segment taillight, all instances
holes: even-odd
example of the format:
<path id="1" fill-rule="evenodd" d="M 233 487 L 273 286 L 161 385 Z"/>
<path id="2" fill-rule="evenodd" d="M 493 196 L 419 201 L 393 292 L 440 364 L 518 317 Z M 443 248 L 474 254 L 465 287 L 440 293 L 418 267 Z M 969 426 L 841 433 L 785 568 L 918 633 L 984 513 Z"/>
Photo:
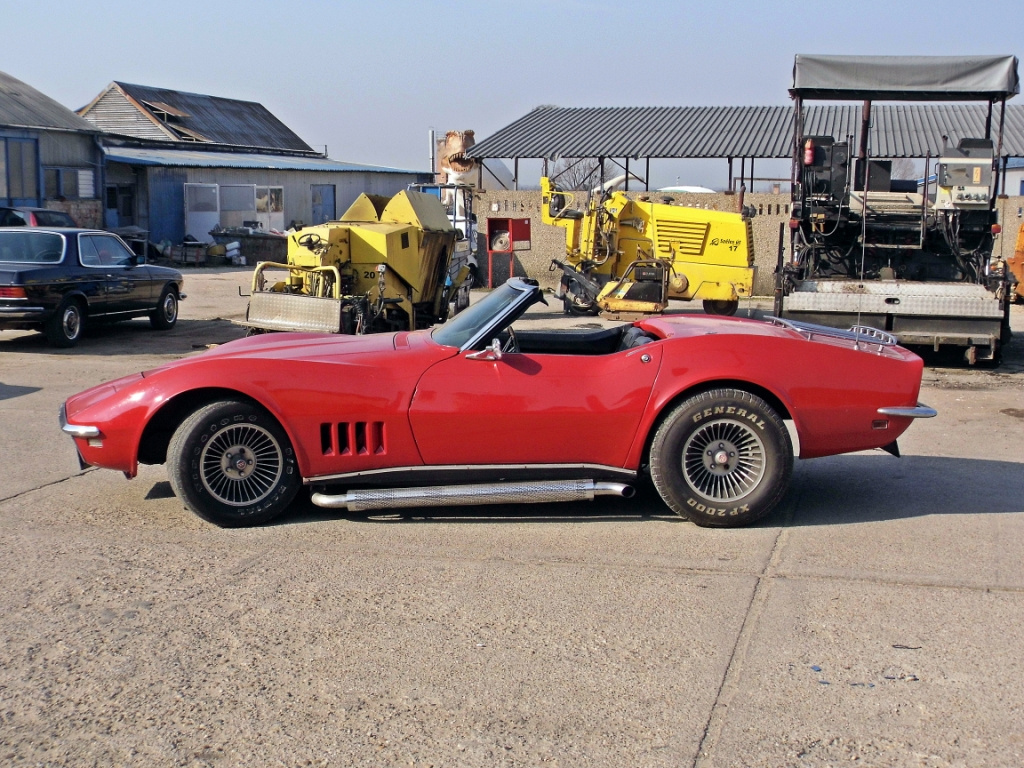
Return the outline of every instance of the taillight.
<path id="1" fill-rule="evenodd" d="M 999 235 L 1001 232 L 1001 225 L 997 223 L 993 223 L 991 226 L 991 231 L 993 235 Z"/>
<path id="2" fill-rule="evenodd" d="M 0 299 L 23 299 L 27 298 L 26 290 L 22 287 L 6 286 L 0 286 Z"/>

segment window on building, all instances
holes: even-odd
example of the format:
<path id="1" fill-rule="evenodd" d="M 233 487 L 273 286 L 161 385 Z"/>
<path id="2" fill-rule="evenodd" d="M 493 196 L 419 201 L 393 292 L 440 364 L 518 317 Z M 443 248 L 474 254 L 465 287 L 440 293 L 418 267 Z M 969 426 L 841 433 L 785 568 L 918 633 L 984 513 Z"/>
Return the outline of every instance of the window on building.
<path id="1" fill-rule="evenodd" d="M 219 185 L 220 211 L 225 212 L 235 211 L 242 212 L 256 211 L 256 194 L 254 185 Z"/>
<path id="2" fill-rule="evenodd" d="M 46 199 L 77 199 L 87 196 L 80 194 L 80 171 L 76 169 L 56 168 L 44 168 L 44 194 Z"/>
<path id="3" fill-rule="evenodd" d="M 38 154 L 35 140 L 7 138 L 0 141 L 0 148 L 5 145 L 6 152 L 0 152 L 0 157 L 5 158 L 6 167 L 0 177 L 0 186 L 5 186 L 6 190 L 0 190 L 0 196 L 14 199 L 37 200 L 39 196 L 38 177 Z"/>
<path id="4" fill-rule="evenodd" d="M 256 187 L 256 210 L 260 213 L 283 213 L 283 187 Z"/>

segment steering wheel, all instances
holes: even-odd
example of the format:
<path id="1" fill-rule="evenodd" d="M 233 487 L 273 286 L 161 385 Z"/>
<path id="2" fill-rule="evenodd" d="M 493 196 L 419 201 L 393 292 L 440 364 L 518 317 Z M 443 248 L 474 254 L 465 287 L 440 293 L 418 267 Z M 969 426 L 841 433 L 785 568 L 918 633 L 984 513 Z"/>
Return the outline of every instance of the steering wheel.
<path id="1" fill-rule="evenodd" d="M 307 233 L 300 236 L 297 241 L 298 244 L 312 250 L 321 244 L 322 239 L 318 233 Z"/>
<path id="2" fill-rule="evenodd" d="M 519 353 L 519 345 L 514 331 L 511 325 L 507 329 L 508 337 L 501 349 L 502 353 Z"/>

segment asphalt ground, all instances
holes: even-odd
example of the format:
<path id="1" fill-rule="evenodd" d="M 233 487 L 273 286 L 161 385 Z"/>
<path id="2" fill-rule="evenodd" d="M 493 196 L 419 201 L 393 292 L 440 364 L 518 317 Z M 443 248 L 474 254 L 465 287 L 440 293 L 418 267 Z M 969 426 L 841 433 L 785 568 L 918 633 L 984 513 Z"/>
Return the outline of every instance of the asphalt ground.
<path id="1" fill-rule="evenodd" d="M 361 516 L 300 504 L 277 524 L 250 530 L 219 530 L 188 513 L 172 494 L 162 467 L 146 467 L 133 482 L 104 469 L 79 472 L 73 448 L 56 423 L 59 404 L 74 391 L 239 337 L 248 269 L 187 269 L 187 298 L 177 328 L 160 334 L 143 321 L 90 330 L 75 350 L 53 350 L 40 334 L 0 332 L 0 765 L 29 766 L 409 765 L 416 766 L 1013 766 L 1024 763 L 1024 571 L 1024 451 L 1024 306 L 1013 307 L 1014 338 L 999 369 L 926 367 L 922 401 L 938 409 L 938 418 L 916 422 L 901 440 L 902 459 L 876 452 L 797 462 L 791 489 L 779 510 L 750 529 L 706 530 L 667 514 L 655 495 L 563 505 L 409 510 L 408 514 Z M 532 311 L 527 324 L 572 326 L 605 320 L 566 317 L 553 305 Z M 740 313 L 763 311 L 765 303 L 753 302 Z"/>

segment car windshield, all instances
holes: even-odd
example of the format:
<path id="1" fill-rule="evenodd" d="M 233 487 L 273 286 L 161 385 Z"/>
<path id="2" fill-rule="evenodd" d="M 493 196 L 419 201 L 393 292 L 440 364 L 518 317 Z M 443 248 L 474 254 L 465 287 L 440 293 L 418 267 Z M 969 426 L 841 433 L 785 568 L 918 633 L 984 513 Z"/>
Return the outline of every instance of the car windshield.
<path id="1" fill-rule="evenodd" d="M 37 232 L 21 230 L 5 230 L 0 232 L 0 261 L 10 263 L 27 263 L 31 264 L 52 263 L 59 263 L 62 259 L 64 248 L 64 237 L 59 234 L 47 232 Z"/>
<path id="2" fill-rule="evenodd" d="M 538 292 L 535 286 L 519 279 L 504 284 L 432 332 L 432 338 L 439 344 L 463 349 L 468 343 L 478 341 L 482 333 L 496 334 L 519 315 L 515 310 L 519 308 L 524 309 L 532 303 L 529 298 Z M 490 341 L 485 335 L 484 341 Z"/>

